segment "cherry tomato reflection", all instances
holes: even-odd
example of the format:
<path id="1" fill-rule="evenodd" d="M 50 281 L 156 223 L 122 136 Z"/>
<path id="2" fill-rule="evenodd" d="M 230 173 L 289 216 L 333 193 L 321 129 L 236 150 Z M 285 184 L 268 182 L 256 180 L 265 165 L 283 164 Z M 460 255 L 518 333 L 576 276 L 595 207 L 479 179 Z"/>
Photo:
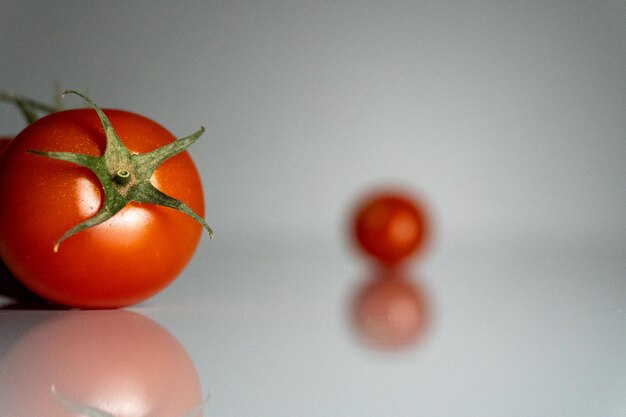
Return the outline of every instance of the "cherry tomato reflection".
<path id="1" fill-rule="evenodd" d="M 393 269 L 380 269 L 356 291 L 352 306 L 353 324 L 358 336 L 366 345 L 383 350 L 390 350 L 407 348 L 415 345 L 421 341 L 427 329 L 430 319 L 429 307 L 425 293 L 418 283 L 399 270 Z"/>
<path id="2" fill-rule="evenodd" d="M 194 366 L 184 347 L 165 329 L 153 321 L 139 314 L 123 310 L 105 311 L 60 311 L 50 319 L 31 329 L 14 344 L 0 362 L 0 416 L 32 417 L 51 416 L 59 417 L 98 416 L 131 417 L 184 417 L 202 403 L 201 386 Z"/>

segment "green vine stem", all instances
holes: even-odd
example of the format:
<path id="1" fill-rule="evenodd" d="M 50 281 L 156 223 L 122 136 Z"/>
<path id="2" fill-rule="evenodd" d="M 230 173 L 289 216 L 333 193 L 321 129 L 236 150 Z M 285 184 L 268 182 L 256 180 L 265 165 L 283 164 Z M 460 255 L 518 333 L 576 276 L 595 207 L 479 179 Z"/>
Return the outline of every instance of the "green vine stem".
<path id="1" fill-rule="evenodd" d="M 61 95 L 57 92 L 59 86 L 55 87 L 54 103 L 51 105 L 22 96 L 0 91 L 0 101 L 11 103 L 17 106 L 23 116 L 28 124 L 31 124 L 39 118 L 38 113 L 50 114 L 62 110 Z"/>
<path id="2" fill-rule="evenodd" d="M 213 231 L 203 218 L 196 213 L 185 203 L 165 194 L 152 185 L 150 179 L 156 169 L 166 160 L 184 151 L 200 137 L 206 130 L 202 127 L 192 135 L 177 140 L 145 154 L 133 154 L 122 142 L 105 113 L 88 97 L 76 91 L 68 90 L 63 95 L 74 94 L 79 96 L 94 108 L 104 129 L 106 137 L 106 146 L 104 154 L 98 157 L 90 155 L 66 152 L 47 152 L 36 150 L 29 150 L 30 153 L 83 166 L 91 170 L 97 177 L 104 192 L 104 200 L 101 210 L 92 217 L 70 229 L 56 241 L 53 250 L 57 252 L 61 243 L 76 233 L 104 222 L 113 217 L 132 201 L 159 205 L 175 209 L 190 216 L 204 227 L 212 239 Z"/>

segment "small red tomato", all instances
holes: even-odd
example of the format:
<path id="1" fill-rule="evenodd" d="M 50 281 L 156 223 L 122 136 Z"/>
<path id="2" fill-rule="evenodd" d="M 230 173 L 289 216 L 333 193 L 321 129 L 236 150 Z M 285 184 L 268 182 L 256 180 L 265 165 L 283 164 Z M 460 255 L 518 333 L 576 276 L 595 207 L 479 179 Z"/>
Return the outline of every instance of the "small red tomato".
<path id="1" fill-rule="evenodd" d="M 69 417 L 83 416 L 166 417 L 193 415 L 188 413 L 202 405 L 202 390 L 196 368 L 187 351 L 173 335 L 159 324 L 139 314 L 125 310 L 93 311 L 73 311 L 45 312 L 46 320 L 36 325 L 19 338 L 0 360 L 0 415 L 29 417 L 42 416 Z"/>
<path id="2" fill-rule="evenodd" d="M 389 190 L 374 193 L 365 198 L 358 206 L 355 212 L 353 220 L 353 233 L 357 244 L 364 252 L 385 265 L 395 265 L 414 255 L 424 245 L 427 235 L 427 220 L 423 208 L 415 197 L 396 191 Z"/>
<path id="3" fill-rule="evenodd" d="M 382 270 L 359 288 L 353 301 L 353 323 L 358 334 L 365 343 L 376 348 L 385 349 L 405 348 L 415 345 L 421 338 L 428 326 L 429 320 L 429 306 L 423 290 L 417 283 L 397 271 L 387 270 Z"/>

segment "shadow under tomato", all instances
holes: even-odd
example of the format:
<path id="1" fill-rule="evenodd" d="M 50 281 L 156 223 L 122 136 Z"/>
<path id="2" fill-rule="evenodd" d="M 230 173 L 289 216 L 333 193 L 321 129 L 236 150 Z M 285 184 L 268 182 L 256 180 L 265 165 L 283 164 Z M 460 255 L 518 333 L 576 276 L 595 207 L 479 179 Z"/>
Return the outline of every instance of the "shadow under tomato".
<path id="1" fill-rule="evenodd" d="M 355 290 L 351 305 L 351 321 L 352 327 L 358 338 L 364 345 L 380 350 L 399 350 L 411 348 L 421 343 L 424 339 L 432 320 L 431 305 L 424 289 L 417 280 L 408 275 L 406 271 L 400 269 L 386 268 L 380 268 L 373 271 L 367 279 Z"/>
<path id="2" fill-rule="evenodd" d="M 50 415 L 58 417 L 74 417 L 78 415 L 140 417 L 149 415 L 153 417 L 169 417 L 200 416 L 199 410 L 203 405 L 200 382 L 194 364 L 185 349 L 175 337 L 159 324 L 139 314 L 125 310 L 89 311 L 72 310 L 46 313 L 47 319 L 28 330 L 17 340 L 0 360 L 0 415 L 31 417 Z"/>
<path id="3" fill-rule="evenodd" d="M 63 307 L 53 304 L 44 299 L 33 292 L 25 286 L 12 274 L 4 263 L 0 259 L 0 296 L 8 298 L 10 302 L 0 305 L 0 309 L 5 310 L 12 309 L 34 309 L 38 310 L 45 309 L 63 309 Z"/>

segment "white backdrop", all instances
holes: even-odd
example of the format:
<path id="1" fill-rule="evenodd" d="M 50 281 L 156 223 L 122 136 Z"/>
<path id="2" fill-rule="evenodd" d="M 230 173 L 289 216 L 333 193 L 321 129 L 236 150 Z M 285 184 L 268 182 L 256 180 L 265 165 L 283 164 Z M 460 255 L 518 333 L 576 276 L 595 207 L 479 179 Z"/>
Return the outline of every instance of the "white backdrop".
<path id="1" fill-rule="evenodd" d="M 369 186 L 388 182 L 404 184 L 419 192 L 429 205 L 441 236 L 493 236 L 510 233 L 587 236 L 625 235 L 626 227 L 626 5 L 622 0 L 564 1 L 379 1 L 59 2 L 1 0 L 0 5 L 0 88 L 47 100 L 56 79 L 63 87 L 85 91 L 103 106 L 129 109 L 156 119 L 180 137 L 206 125 L 205 139 L 194 146 L 193 155 L 201 170 L 207 194 L 207 217 L 219 237 L 270 236 L 337 236 L 353 199 Z M 0 109 L 1 133 L 16 133 L 24 124 L 14 109 L 4 105 Z M 72 97 L 67 106 L 83 105 Z"/>

